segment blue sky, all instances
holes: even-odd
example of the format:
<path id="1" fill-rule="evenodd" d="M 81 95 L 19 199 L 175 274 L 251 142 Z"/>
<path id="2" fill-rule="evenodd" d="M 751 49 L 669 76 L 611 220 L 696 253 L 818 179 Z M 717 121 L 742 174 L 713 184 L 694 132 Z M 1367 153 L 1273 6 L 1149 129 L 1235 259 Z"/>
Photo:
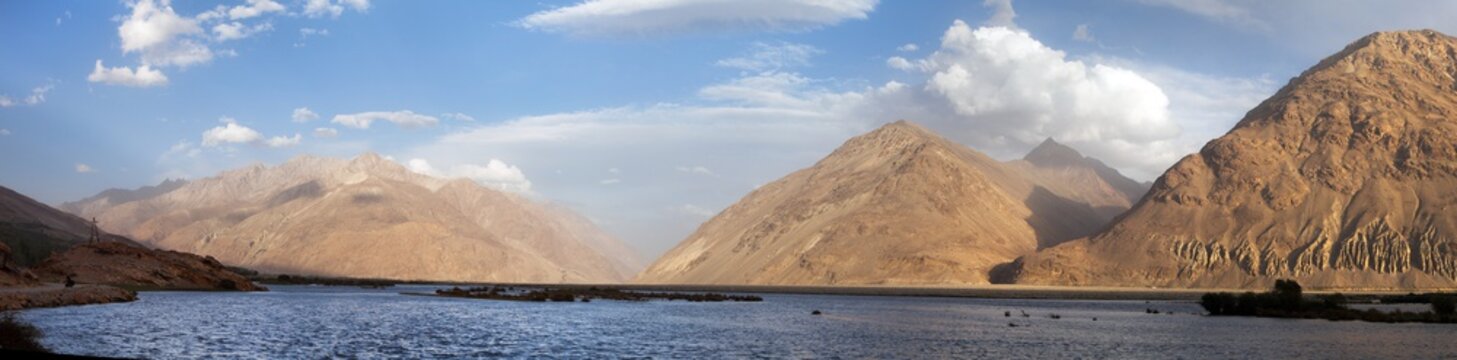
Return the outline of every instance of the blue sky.
<path id="1" fill-rule="evenodd" d="M 0 1 L 0 184 L 51 203 L 77 199 L 111 187 L 138 187 L 173 177 L 199 178 L 255 162 L 277 164 L 299 154 L 351 157 L 370 150 L 432 175 L 471 178 L 483 184 L 570 206 L 653 257 L 753 188 L 813 163 L 847 138 L 898 118 L 911 119 L 1000 159 L 1014 158 L 1049 135 L 1144 181 L 1222 132 L 1287 79 L 1358 37 L 1374 31 L 1419 28 L 1453 32 L 1457 1 L 1300 1 L 1184 0 L 1036 1 L 662 1 L 654 3 L 622 0 L 523 2 L 492 1 L 240 0 L 236 1 Z"/>

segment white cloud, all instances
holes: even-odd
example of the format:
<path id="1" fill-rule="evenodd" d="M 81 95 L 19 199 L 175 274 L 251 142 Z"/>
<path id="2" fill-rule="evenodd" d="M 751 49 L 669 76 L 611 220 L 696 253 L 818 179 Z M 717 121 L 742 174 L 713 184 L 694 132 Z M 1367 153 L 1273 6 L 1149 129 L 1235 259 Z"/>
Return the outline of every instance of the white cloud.
<path id="1" fill-rule="evenodd" d="M 886 62 L 887 66 L 898 70 L 909 71 L 917 69 L 917 66 L 913 64 L 908 60 L 902 57 L 897 56 L 893 56 L 888 58 Z"/>
<path id="2" fill-rule="evenodd" d="M 213 147 L 230 144 L 239 144 L 256 143 L 262 139 L 262 135 L 258 132 L 250 128 L 240 125 L 228 118 L 224 118 L 225 124 L 205 131 L 202 135 L 202 146 L 207 147 Z"/>
<path id="3" fill-rule="evenodd" d="M 327 36 L 330 34 L 328 29 L 302 28 L 299 30 L 301 38 L 305 39 L 312 36 Z"/>
<path id="4" fill-rule="evenodd" d="M 219 42 L 247 38 L 258 33 L 272 30 L 272 25 L 269 23 L 264 23 L 252 26 L 247 26 L 239 22 L 233 22 L 229 23 L 219 23 L 212 28 L 215 40 Z"/>
<path id="5" fill-rule="evenodd" d="M 954 115 L 943 125 L 952 137 L 980 148 L 1024 147 L 1050 137 L 1066 142 L 1116 165 L 1162 166 L 1182 154 L 1167 154 L 1160 151 L 1125 152 L 1131 148 L 1149 150 L 1168 146 L 1167 141 L 1178 136 L 1181 128 L 1169 117 L 1169 99 L 1158 86 L 1135 72 L 1123 68 L 1066 59 L 1065 54 L 1044 45 L 1023 31 L 1001 27 L 973 28 L 958 20 L 944 33 L 941 48 L 924 61 L 929 78 L 925 87 L 926 93 L 949 105 Z"/>
<path id="6" fill-rule="evenodd" d="M 302 142 L 302 135 L 297 133 L 291 137 L 279 136 L 275 136 L 268 139 L 263 143 L 268 147 L 275 148 L 294 147 Z"/>
<path id="7" fill-rule="evenodd" d="M 452 120 L 468 122 L 473 122 L 477 120 L 473 117 L 462 113 L 443 113 L 441 117 Z"/>
<path id="8" fill-rule="evenodd" d="M 1270 24 L 1253 16 L 1250 10 L 1244 6 L 1225 0 L 1134 0 L 1140 3 L 1147 5 L 1172 8 L 1210 19 L 1215 21 L 1233 24 L 1243 27 L 1258 30 L 1270 30 Z M 1329 6 L 1329 2 L 1321 1 L 1321 6 Z"/>
<path id="9" fill-rule="evenodd" d="M 1071 37 L 1075 40 L 1085 42 L 1096 42 L 1095 38 L 1092 33 L 1088 24 L 1079 24 L 1075 29 Z"/>
<path id="10" fill-rule="evenodd" d="M 405 164 L 411 171 L 426 175 L 445 178 L 465 178 L 470 179 L 480 184 L 501 190 L 519 193 L 530 193 L 532 184 L 518 167 L 506 163 L 497 159 L 490 159 L 485 166 L 476 165 L 467 163 L 451 167 L 449 171 L 439 171 L 425 159 L 413 158 Z"/>
<path id="11" fill-rule="evenodd" d="M 228 12 L 229 18 L 233 20 L 245 19 L 259 16 L 271 12 L 281 12 L 286 9 L 283 5 L 271 0 L 247 0 L 246 4 L 233 7 Z"/>
<path id="12" fill-rule="evenodd" d="M 518 25 L 529 29 L 580 35 L 599 36 L 646 35 L 689 32 L 756 31 L 795 31 L 812 29 L 835 24 L 852 19 L 865 19 L 877 4 L 877 0 L 663 0 L 652 1 L 630 0 L 587 0 L 575 5 L 538 12 L 519 20 Z"/>
<path id="13" fill-rule="evenodd" d="M 306 122 L 314 120 L 319 118 L 318 114 L 312 111 L 306 107 L 301 107 L 293 110 L 291 117 L 294 122 Z"/>
<path id="14" fill-rule="evenodd" d="M 198 20 L 179 16 L 173 9 L 168 0 L 139 0 L 130 4 L 132 12 L 118 29 L 123 54 L 140 53 L 143 65 L 162 66 L 187 66 L 209 62 L 214 57 L 210 49 L 190 37 L 204 34 Z"/>
<path id="15" fill-rule="evenodd" d="M 6 95 L 0 95 L 0 108 L 7 107 L 11 107 L 19 105 L 25 105 L 32 106 L 42 104 L 46 99 L 46 94 L 54 88 L 54 82 L 32 88 L 30 95 L 18 101 Z"/>
<path id="16" fill-rule="evenodd" d="M 1016 13 L 1012 5 L 1012 0 L 984 0 L 983 6 L 994 8 L 994 13 L 985 23 L 987 26 L 1013 28 L 1017 28 L 1015 21 Z"/>
<path id="17" fill-rule="evenodd" d="M 87 78 L 89 82 L 136 87 L 148 87 L 166 85 L 169 80 L 161 71 L 154 69 L 147 65 L 142 65 L 134 70 L 124 66 L 108 68 L 104 66 L 101 60 L 97 60 L 93 72 Z"/>
<path id="18" fill-rule="evenodd" d="M 171 7 L 169 1 L 139 0 L 130 4 L 132 12 L 124 21 L 118 30 L 123 51 L 127 53 L 144 50 L 163 45 L 182 35 L 197 33 L 202 31 L 196 20 L 185 18 L 177 15 Z"/>
<path id="19" fill-rule="evenodd" d="M 11 130 L 0 128 L 0 136 L 8 136 L 12 134 Z"/>
<path id="20" fill-rule="evenodd" d="M 95 169 L 88 165 L 83 163 L 77 163 L 74 167 L 75 172 L 84 174 L 87 173 L 92 173 L 96 171 Z"/>
<path id="21" fill-rule="evenodd" d="M 621 182 L 621 180 L 617 178 L 612 178 L 608 179 L 604 179 L 599 181 L 600 184 L 605 185 L 610 185 L 617 184 Z"/>
<path id="22" fill-rule="evenodd" d="M 354 10 L 358 12 L 365 12 L 370 8 L 370 4 L 368 0 L 337 0 L 332 2 L 329 0 L 308 0 L 305 4 L 304 15 L 313 18 L 328 16 L 336 18 L 342 14 L 346 7 Z"/>
<path id="23" fill-rule="evenodd" d="M 912 43 L 908 43 L 897 47 L 897 51 L 904 52 L 914 52 L 919 50 L 919 45 Z"/>
<path id="24" fill-rule="evenodd" d="M 437 118 L 427 115 L 417 114 L 408 110 L 385 112 L 366 112 L 351 114 L 343 114 L 335 115 L 331 122 L 349 127 L 361 129 L 368 129 L 373 122 L 378 121 L 387 121 L 403 127 L 414 127 L 431 126 L 435 125 L 439 122 Z"/>
<path id="25" fill-rule="evenodd" d="M 809 66 L 811 58 L 824 52 L 821 50 L 809 45 L 781 42 L 774 44 L 757 42 L 752 45 L 752 51 L 744 56 L 720 60 L 715 63 L 719 66 L 734 68 L 751 71 L 767 71 Z"/>
<path id="26" fill-rule="evenodd" d="M 332 138 L 338 136 L 338 130 L 331 128 L 321 128 L 323 127 L 314 129 L 313 135 L 318 138 Z"/>

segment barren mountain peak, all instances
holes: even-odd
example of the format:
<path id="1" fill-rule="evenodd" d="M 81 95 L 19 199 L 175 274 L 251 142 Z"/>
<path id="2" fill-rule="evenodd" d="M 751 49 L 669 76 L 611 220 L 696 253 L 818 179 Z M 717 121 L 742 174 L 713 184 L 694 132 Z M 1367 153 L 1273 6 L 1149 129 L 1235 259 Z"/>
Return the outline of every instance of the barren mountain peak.
<path id="1" fill-rule="evenodd" d="M 1027 154 L 1022 159 L 1039 166 L 1069 166 L 1080 165 L 1085 162 L 1085 157 L 1076 150 L 1072 148 L 1057 142 L 1049 137 Z"/>
<path id="2" fill-rule="evenodd" d="M 1084 242 L 1073 242 L 1027 258 L 1019 282 L 1143 286 L 1263 287 L 1277 278 L 1293 278 L 1316 288 L 1449 288 L 1457 284 L 1457 219 L 1451 210 L 1457 200 L 1451 196 L 1457 184 L 1457 39 L 1429 30 L 1376 33 L 1362 38 L 1303 73 L 1244 117 L 1229 133 L 1207 143 L 1198 154 L 1184 158 L 1163 174 L 1145 199 L 1101 233 Z"/>

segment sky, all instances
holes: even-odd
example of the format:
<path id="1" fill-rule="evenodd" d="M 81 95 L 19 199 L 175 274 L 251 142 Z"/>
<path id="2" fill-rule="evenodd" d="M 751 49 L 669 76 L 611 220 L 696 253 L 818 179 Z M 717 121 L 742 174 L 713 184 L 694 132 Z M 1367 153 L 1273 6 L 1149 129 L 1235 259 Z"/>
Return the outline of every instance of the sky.
<path id="1" fill-rule="evenodd" d="M 848 138 L 903 118 L 1000 159 L 1015 159 L 1049 136 L 1140 180 L 1153 180 L 1168 166 L 1229 129 L 1242 115 L 1306 68 L 1360 37 L 1375 31 L 1427 28 L 1457 34 L 1457 1 L 1254 0 L 956 1 L 792 0 L 386 1 L 374 0 L 82 1 L 0 1 L 0 184 L 54 205 L 112 188 L 135 188 L 171 178 L 196 179 L 255 163 L 275 165 L 302 154 L 347 158 L 374 151 L 422 174 L 468 178 L 487 186 L 570 207 L 638 249 L 645 258 L 654 258 L 688 236 L 698 225 L 759 186 L 813 164 Z"/>

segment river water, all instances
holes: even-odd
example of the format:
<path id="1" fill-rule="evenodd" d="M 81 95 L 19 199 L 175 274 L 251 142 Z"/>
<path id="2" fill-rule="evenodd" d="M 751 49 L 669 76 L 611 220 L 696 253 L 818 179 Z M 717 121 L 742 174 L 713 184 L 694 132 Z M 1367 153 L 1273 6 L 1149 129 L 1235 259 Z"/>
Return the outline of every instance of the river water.
<path id="1" fill-rule="evenodd" d="M 29 310 L 20 315 L 44 331 L 43 343 L 54 351 L 70 354 L 148 358 L 398 358 L 527 357 L 604 358 L 627 357 L 688 358 L 1153 358 L 1457 358 L 1457 325 L 1393 324 L 1199 316 L 1197 304 L 1180 302 L 1026 300 L 766 294 L 760 303 L 621 302 L 537 303 L 408 296 L 399 292 L 429 292 L 436 287 L 410 286 L 374 290 L 347 287 L 273 286 L 271 292 L 143 292 L 137 302 Z M 1161 314 L 1146 314 L 1148 308 L 1160 309 Z"/>

